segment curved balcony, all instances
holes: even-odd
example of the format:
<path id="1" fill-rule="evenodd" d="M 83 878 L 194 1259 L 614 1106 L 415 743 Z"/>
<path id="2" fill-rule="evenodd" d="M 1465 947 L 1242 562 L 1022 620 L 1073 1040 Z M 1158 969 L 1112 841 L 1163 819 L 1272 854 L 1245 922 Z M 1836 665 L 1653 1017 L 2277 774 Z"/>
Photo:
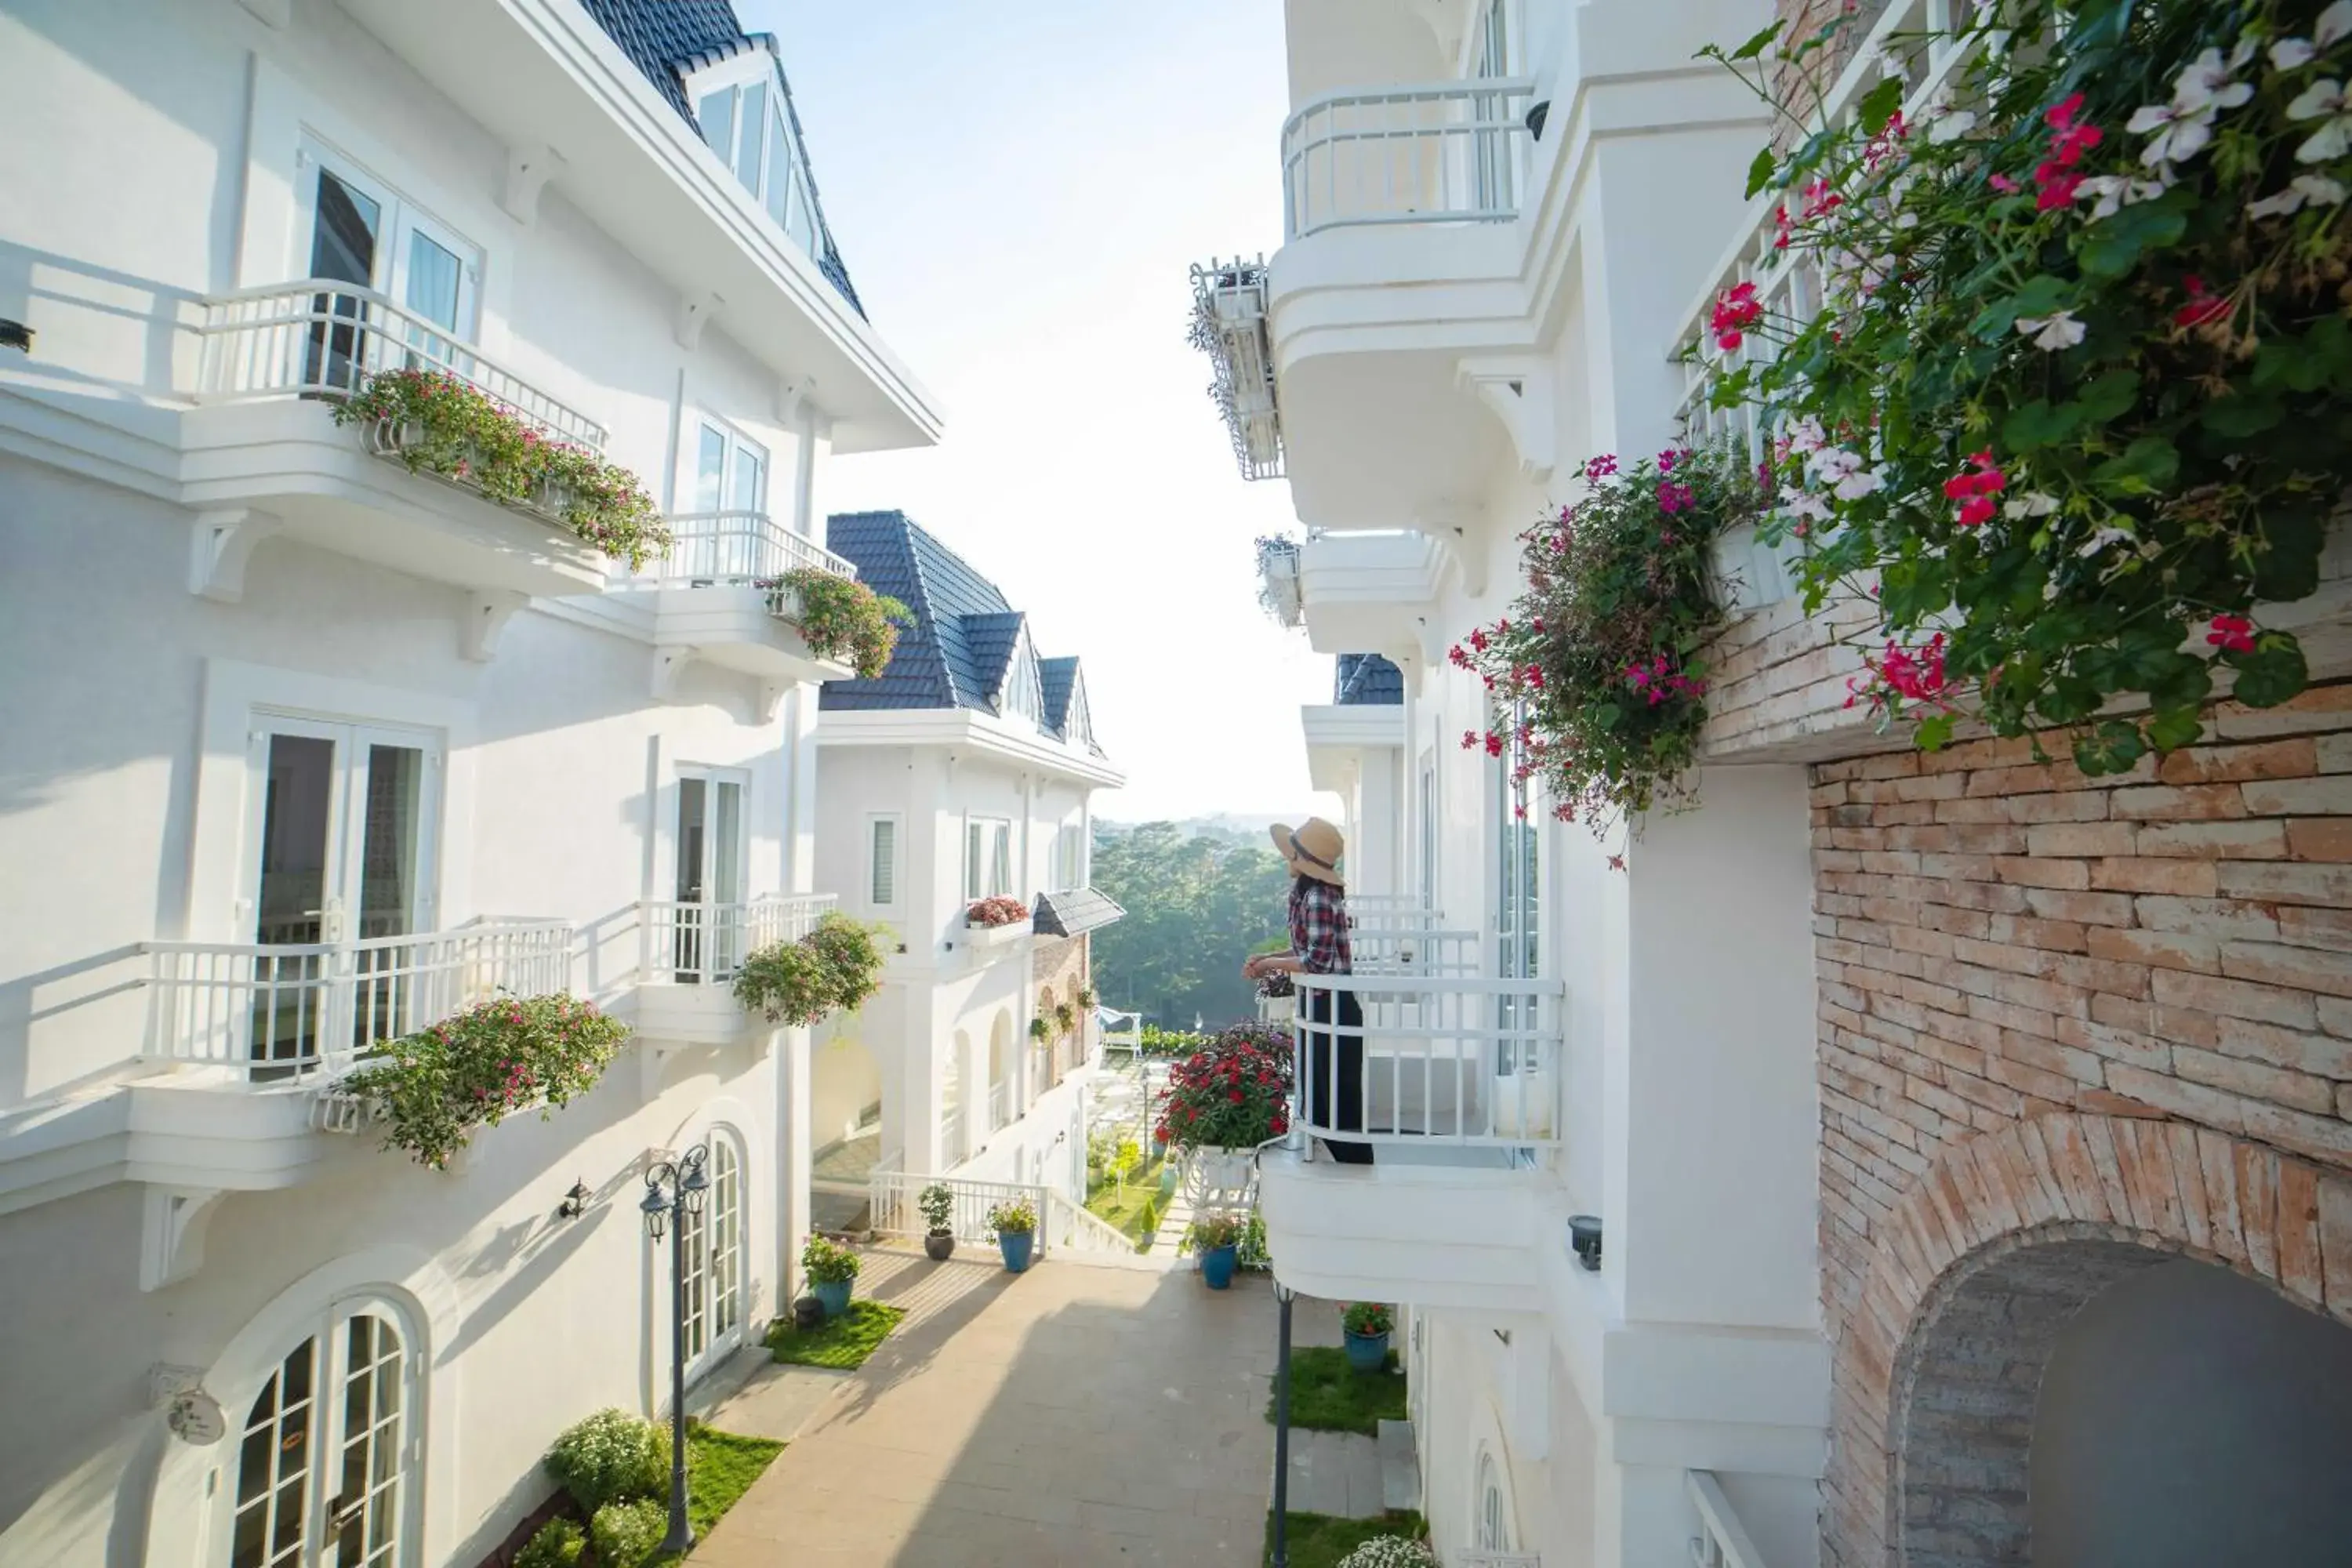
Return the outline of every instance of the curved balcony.
<path id="1" fill-rule="evenodd" d="M 657 695 L 668 695 L 684 668 L 695 660 L 755 676 L 764 683 L 767 710 L 791 685 L 846 677 L 849 668 L 811 651 L 800 630 L 801 605 L 787 578 L 794 571 L 810 570 L 846 579 L 856 577 L 856 565 L 761 511 L 734 510 L 680 515 L 669 520 L 673 543 L 667 556 L 620 580 L 620 586 L 651 595 L 657 663 Z"/>
<path id="2" fill-rule="evenodd" d="M 731 984 L 745 957 L 761 948 L 805 936 L 836 903 L 833 894 L 767 895 L 741 902 L 646 901 L 639 906 L 640 968 L 635 999 L 636 1029 L 649 1040 L 662 1044 L 723 1045 L 740 1041 L 770 1026 L 734 999 Z"/>
<path id="3" fill-rule="evenodd" d="M 262 540 L 282 537 L 457 586 L 525 594 L 573 594 L 602 584 L 605 559 L 565 525 L 562 497 L 541 494 L 509 503 L 491 500 L 465 480 L 408 471 L 404 431 L 337 426 L 332 408 L 384 370 L 444 373 L 482 394 L 541 438 L 601 452 L 607 434 L 599 423 L 523 379 L 446 329 L 373 290 L 332 279 L 306 279 L 216 296 L 205 303 L 189 395 L 196 405 L 183 417 L 184 498 L 199 510 L 190 573 L 193 592 L 231 603 L 241 596 L 246 561 Z"/>

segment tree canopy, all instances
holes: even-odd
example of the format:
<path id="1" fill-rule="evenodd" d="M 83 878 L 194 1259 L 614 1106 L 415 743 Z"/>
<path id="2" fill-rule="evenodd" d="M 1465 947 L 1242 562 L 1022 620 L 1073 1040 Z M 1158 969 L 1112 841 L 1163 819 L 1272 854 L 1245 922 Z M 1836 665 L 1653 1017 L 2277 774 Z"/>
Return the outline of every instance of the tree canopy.
<path id="1" fill-rule="evenodd" d="M 1093 883 L 1124 908 L 1126 918 L 1095 934 L 1091 953 L 1096 987 L 1108 1005 L 1139 1010 L 1147 1020 L 1170 1027 L 1191 1027 L 1197 1016 L 1212 1028 L 1255 1016 L 1255 987 L 1239 974 L 1244 957 L 1284 936 L 1288 874 L 1277 855 L 1231 836 L 1192 833 L 1188 825 L 1158 821 L 1127 828 L 1097 826 L 1093 862 Z"/>

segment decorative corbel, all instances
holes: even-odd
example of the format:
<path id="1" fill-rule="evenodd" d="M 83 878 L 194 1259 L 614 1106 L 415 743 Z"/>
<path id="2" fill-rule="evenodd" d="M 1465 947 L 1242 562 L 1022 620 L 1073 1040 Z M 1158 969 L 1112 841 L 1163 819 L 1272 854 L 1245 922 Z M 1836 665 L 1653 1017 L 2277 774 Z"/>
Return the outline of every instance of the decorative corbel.
<path id="1" fill-rule="evenodd" d="M 724 304 L 719 296 L 707 289 L 681 289 L 675 304 L 673 322 L 674 336 L 680 347 L 691 351 L 697 349 L 702 330 L 709 319 Z"/>
<path id="2" fill-rule="evenodd" d="M 142 1289 L 151 1292 L 192 1276 L 202 1265 L 205 1230 L 224 1192 L 220 1189 L 169 1187 L 151 1184 L 144 1189 L 140 1278 Z"/>
<path id="3" fill-rule="evenodd" d="M 1442 557 L 1450 562 L 1466 596 L 1475 599 L 1484 596 L 1486 586 L 1486 552 L 1482 547 L 1483 510 L 1476 502 L 1456 501 L 1433 502 L 1416 514 L 1415 522 L 1420 531 L 1435 544 Z"/>
<path id="4" fill-rule="evenodd" d="M 199 511 L 192 525 L 188 585 L 191 594 L 223 604 L 241 602 L 246 568 L 257 545 L 280 530 L 283 523 L 271 515 L 244 507 Z"/>
<path id="5" fill-rule="evenodd" d="M 777 385 L 776 416 L 780 424 L 790 429 L 800 430 L 804 420 L 815 417 L 815 381 L 813 376 L 803 375 L 797 377 L 780 377 Z"/>
<path id="6" fill-rule="evenodd" d="M 782 704 L 797 683 L 790 679 L 762 679 L 758 682 L 754 702 L 754 721 L 763 727 L 772 726 L 776 721 Z"/>
<path id="7" fill-rule="evenodd" d="M 675 700 L 686 668 L 698 655 L 698 648 L 691 646 L 659 647 L 654 650 L 651 691 L 654 700 L 664 702 Z"/>
<path id="8" fill-rule="evenodd" d="M 499 203 L 508 215 L 523 225 L 534 224 L 540 196 L 548 181 L 565 167 L 565 160 L 551 147 L 542 143 L 508 148 L 505 181 Z"/>
<path id="9" fill-rule="evenodd" d="M 493 657 L 507 625 L 528 602 L 528 595 L 515 592 L 487 591 L 471 594 L 461 630 L 461 652 L 464 658 L 472 662 L 488 662 Z"/>
<path id="10" fill-rule="evenodd" d="M 1475 391 L 1503 424 L 1517 453 L 1524 477 L 1538 482 L 1549 478 L 1557 463 L 1557 405 L 1554 376 L 1549 360 L 1535 355 L 1467 356 L 1457 363 L 1457 383 Z"/>

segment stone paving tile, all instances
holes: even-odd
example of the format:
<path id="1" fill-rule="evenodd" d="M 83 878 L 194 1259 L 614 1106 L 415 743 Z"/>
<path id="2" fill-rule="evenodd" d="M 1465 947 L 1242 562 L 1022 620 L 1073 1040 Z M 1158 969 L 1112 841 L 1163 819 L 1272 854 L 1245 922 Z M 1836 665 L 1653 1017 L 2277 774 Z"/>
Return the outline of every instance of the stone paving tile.
<path id="1" fill-rule="evenodd" d="M 697 1568 L 929 1568 L 1147 1565 L 1244 1568 L 1258 1562 L 1272 1458 L 1272 1428 L 1265 1418 L 1277 1313 L 1265 1280 L 1244 1278 L 1229 1292 L 1208 1292 L 1194 1273 L 1117 1269 L 1052 1259 L 1016 1278 L 995 1268 L 878 1251 L 870 1253 L 860 1292 L 910 1308 L 899 1331 L 800 1422 L 791 1445 L 695 1553 Z M 1337 1342 L 1336 1308 L 1301 1301 L 1294 1327 L 1297 1343 Z M 729 1408 L 761 1397 L 758 1379 Z"/>

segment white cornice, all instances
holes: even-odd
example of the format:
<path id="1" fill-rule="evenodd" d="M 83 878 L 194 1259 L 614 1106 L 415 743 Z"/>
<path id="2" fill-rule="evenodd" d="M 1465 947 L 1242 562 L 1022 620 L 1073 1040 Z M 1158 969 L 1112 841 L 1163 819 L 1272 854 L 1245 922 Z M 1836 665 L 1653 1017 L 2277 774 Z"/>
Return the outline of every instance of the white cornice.
<path id="1" fill-rule="evenodd" d="M 1048 737 L 965 709 L 824 710 L 814 731 L 820 746 L 930 746 L 969 749 L 1032 768 L 1108 788 L 1121 787 L 1127 775 L 1101 758 Z"/>

